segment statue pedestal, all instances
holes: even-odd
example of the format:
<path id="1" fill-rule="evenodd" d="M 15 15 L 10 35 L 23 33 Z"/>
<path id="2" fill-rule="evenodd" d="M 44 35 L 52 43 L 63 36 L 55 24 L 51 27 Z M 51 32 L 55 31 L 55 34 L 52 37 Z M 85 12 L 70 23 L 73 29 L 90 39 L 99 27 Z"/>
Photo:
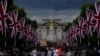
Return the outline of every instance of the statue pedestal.
<path id="1" fill-rule="evenodd" d="M 56 42 L 56 36 L 54 34 L 54 29 L 55 25 L 53 20 L 50 20 L 49 26 L 50 28 L 49 29 L 49 33 L 47 37 L 47 40 L 52 42 Z"/>
<path id="2" fill-rule="evenodd" d="M 56 40 L 55 38 L 57 37 L 54 35 L 54 30 L 52 28 L 49 32 L 48 37 L 47 35 L 47 40 L 53 42 L 57 41 Z"/>

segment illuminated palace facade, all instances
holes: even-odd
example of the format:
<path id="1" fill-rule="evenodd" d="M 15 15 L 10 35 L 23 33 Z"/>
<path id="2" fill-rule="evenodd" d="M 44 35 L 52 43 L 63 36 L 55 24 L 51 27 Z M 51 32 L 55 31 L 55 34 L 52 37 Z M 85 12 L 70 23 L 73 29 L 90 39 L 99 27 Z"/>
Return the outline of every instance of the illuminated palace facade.
<path id="1" fill-rule="evenodd" d="M 42 20 L 42 23 L 38 23 L 38 27 L 37 32 L 39 41 L 40 40 L 45 40 L 55 42 L 58 40 L 62 40 L 64 36 L 64 31 L 63 30 L 65 27 L 66 23 L 65 22 L 61 22 L 61 20 L 59 19 L 54 19 L 56 20 L 52 19 L 46 19 Z"/>

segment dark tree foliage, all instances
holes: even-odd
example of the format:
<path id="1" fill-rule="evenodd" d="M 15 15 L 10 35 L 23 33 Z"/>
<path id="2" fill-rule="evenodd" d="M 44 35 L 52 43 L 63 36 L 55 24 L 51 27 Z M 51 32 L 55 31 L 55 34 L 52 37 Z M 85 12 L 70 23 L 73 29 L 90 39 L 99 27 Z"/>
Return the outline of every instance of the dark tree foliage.
<path id="1" fill-rule="evenodd" d="M 1 31 L 0 34 L 0 48 L 4 48 L 5 46 L 5 41 L 7 45 L 6 47 L 13 47 L 14 45 L 14 40 L 16 39 L 17 46 L 20 47 L 24 44 L 25 46 L 26 44 L 26 39 L 25 38 L 21 39 L 19 39 L 19 32 L 16 38 L 13 38 L 9 35 L 11 34 L 11 30 L 12 29 L 7 29 L 7 33 L 6 36 L 1 34 Z M 7 2 L 7 9 L 6 13 L 7 13 L 14 10 L 18 10 L 18 20 L 21 20 L 19 19 L 24 17 L 27 25 L 30 24 L 32 25 L 33 28 L 34 26 L 36 30 L 37 26 L 37 22 L 35 21 L 33 21 L 28 18 L 27 19 L 27 15 L 24 9 L 19 7 L 13 3 L 13 0 L 7 0 L 8 4 Z M 7 18 L 6 22 L 8 27 L 9 28 L 9 23 L 11 23 Z M 1 1 L 2 0 L 0 0 L 0 1 Z"/>
<path id="2" fill-rule="evenodd" d="M 31 24 L 32 26 L 33 28 L 34 26 L 34 29 L 38 28 L 37 23 L 34 19 Z"/>
<path id="3" fill-rule="evenodd" d="M 72 25 L 72 23 L 67 23 L 67 24 L 64 29 L 64 31 L 67 31 Z"/>
<path id="4" fill-rule="evenodd" d="M 94 4 L 83 4 L 80 9 L 81 9 L 80 15 L 76 17 L 77 18 L 73 20 L 73 22 L 67 24 L 64 30 L 64 31 L 68 31 L 66 30 L 70 29 L 71 25 L 74 25 L 78 23 L 78 19 L 82 19 L 86 19 L 86 10 L 93 10 L 95 14 L 95 8 Z M 93 36 L 85 35 L 85 38 L 82 38 L 81 41 L 82 41 L 81 45 L 86 45 L 84 46 L 88 45 L 88 42 L 90 42 L 90 45 L 95 46 L 97 46 L 97 41 L 100 40 L 100 39 L 97 34 L 97 32 L 93 32 Z M 77 43 L 78 45 L 80 41 L 79 37 L 78 36 Z M 81 17 L 82 17 L 83 18 L 81 18 Z"/>
<path id="5" fill-rule="evenodd" d="M 86 16 L 86 10 L 95 10 L 94 4 L 83 4 L 81 7 L 81 9 L 80 16 L 85 18 Z"/>

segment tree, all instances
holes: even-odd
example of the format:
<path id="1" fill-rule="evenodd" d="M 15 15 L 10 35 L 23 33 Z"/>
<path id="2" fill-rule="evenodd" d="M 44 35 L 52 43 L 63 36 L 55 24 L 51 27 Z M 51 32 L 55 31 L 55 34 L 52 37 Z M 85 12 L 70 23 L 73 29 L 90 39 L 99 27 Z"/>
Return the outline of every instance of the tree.
<path id="1" fill-rule="evenodd" d="M 73 24 L 69 22 L 69 24 L 68 22 L 64 29 L 64 31 L 67 31 L 72 25 Z"/>
<path id="2" fill-rule="evenodd" d="M 19 11 L 19 18 L 26 17 L 27 14 L 26 13 L 24 9 L 20 8 L 19 7 L 18 13 Z"/>
<path id="3" fill-rule="evenodd" d="M 13 5 L 13 0 L 8 0 L 7 12 L 15 10 L 18 10 L 19 16 L 19 18 L 26 17 L 26 13 L 24 9 L 21 8 L 14 4 Z"/>
<path id="4" fill-rule="evenodd" d="M 28 18 L 26 18 L 26 24 L 30 24 L 33 28 L 34 26 L 34 31 L 37 27 L 38 29 L 37 21 L 33 20 L 33 21 Z"/>
<path id="5" fill-rule="evenodd" d="M 95 8 L 93 4 L 83 4 L 81 7 L 80 17 L 86 17 L 86 10 L 95 10 Z"/>
<path id="6" fill-rule="evenodd" d="M 94 4 L 83 4 L 80 9 L 81 9 L 80 15 L 76 17 L 77 18 L 73 20 L 73 22 L 68 23 L 65 27 L 64 31 L 66 31 L 73 25 L 77 24 L 78 23 L 78 19 L 81 19 L 82 16 L 84 20 L 86 17 L 86 10 L 91 10 L 95 11 L 95 9 Z M 87 36 L 85 36 L 84 41 L 82 39 L 83 44 L 84 42 L 85 44 L 89 41 L 92 43 L 97 41 L 97 39 L 98 38 L 94 38 L 97 37 L 96 35 L 95 37 L 93 38 L 92 38 L 89 36 L 90 37 L 89 40 Z M 79 41 L 79 40 L 80 39 L 76 40 Z"/>
<path id="7" fill-rule="evenodd" d="M 25 20 L 26 24 L 31 24 L 31 20 L 30 19 L 26 17 Z"/>
<path id="8" fill-rule="evenodd" d="M 32 26 L 33 28 L 34 26 L 34 29 L 38 28 L 37 23 L 34 19 L 31 24 Z"/>
<path id="9" fill-rule="evenodd" d="M 4 43 L 6 42 L 8 46 L 12 46 L 13 47 L 14 40 L 16 39 L 16 43 L 18 43 L 17 47 L 18 46 L 21 46 L 23 43 L 26 44 L 26 38 L 20 39 L 19 38 L 19 33 L 20 35 L 19 31 L 16 37 L 18 38 L 11 38 L 11 35 L 10 37 L 12 29 L 10 28 L 9 27 L 9 23 L 11 23 L 11 22 L 8 18 L 6 21 L 8 27 L 6 36 L 1 34 L 0 32 L 0 47 L 4 47 L 5 44 Z M 25 19 L 26 24 L 28 25 L 29 23 L 33 28 L 34 26 L 34 30 L 36 30 L 37 26 L 37 23 L 34 19 L 33 21 L 28 18 L 26 13 L 24 9 L 19 7 L 13 3 L 13 0 L 7 0 L 8 4 L 7 5 L 7 9 L 6 13 L 9 13 L 11 11 L 18 10 L 18 20 L 22 19 L 21 18 Z M 0 0 L 0 1 L 1 1 L 2 0 Z M 20 44 L 20 42 L 21 42 L 21 43 Z"/>
<path id="10" fill-rule="evenodd" d="M 72 23 L 74 24 L 72 25 L 77 24 L 78 24 L 78 20 L 80 17 L 79 15 L 77 18 L 76 16 L 76 20 L 75 18 Z"/>

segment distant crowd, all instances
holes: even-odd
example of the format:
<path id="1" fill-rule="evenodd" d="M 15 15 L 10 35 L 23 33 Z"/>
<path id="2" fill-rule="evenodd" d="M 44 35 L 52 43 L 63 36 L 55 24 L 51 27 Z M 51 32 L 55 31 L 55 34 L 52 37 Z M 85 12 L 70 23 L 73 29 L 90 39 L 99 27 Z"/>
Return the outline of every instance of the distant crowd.
<path id="1" fill-rule="evenodd" d="M 22 48 L 14 47 L 10 49 L 5 49 L 7 48 L 3 49 L 0 49 L 0 56 L 100 56 L 100 48 L 93 47 L 89 47 L 83 51 L 81 48 L 82 47 L 76 47 L 78 48 L 73 47 L 74 50 L 71 49 L 73 48 L 69 47 L 64 48 L 60 47 L 28 47 Z M 74 49 L 74 48 L 75 48 L 76 49 Z"/>

